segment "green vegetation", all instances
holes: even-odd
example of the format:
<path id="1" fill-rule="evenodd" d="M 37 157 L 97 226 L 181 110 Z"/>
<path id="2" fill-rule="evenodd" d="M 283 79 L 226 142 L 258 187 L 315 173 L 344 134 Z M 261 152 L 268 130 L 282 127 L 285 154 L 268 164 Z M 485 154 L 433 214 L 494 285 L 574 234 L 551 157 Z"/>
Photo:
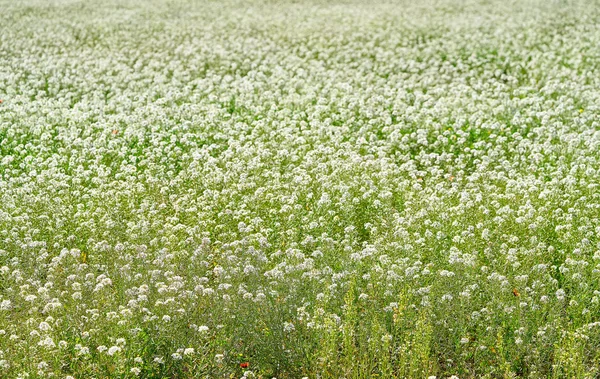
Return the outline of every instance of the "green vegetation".
<path id="1" fill-rule="evenodd" d="M 345 1 L 42 0 L 0 1 L 0 378 L 429 378 L 596 378 L 600 376 L 600 7 L 598 1 L 557 1 L 437 0 L 385 2 Z"/>

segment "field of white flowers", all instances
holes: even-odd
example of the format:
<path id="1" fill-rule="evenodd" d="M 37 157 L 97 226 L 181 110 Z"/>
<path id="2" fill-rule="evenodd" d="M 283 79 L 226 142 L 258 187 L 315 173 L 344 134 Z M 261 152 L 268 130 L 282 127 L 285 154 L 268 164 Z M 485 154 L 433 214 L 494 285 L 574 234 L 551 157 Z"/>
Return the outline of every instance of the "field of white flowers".
<path id="1" fill-rule="evenodd" d="M 336 1 L 48 0 L 0 1 L 0 378 L 429 378 L 599 378 L 600 359 L 600 3 L 596 0 L 440 0 L 377 2 L 353 0 Z"/>

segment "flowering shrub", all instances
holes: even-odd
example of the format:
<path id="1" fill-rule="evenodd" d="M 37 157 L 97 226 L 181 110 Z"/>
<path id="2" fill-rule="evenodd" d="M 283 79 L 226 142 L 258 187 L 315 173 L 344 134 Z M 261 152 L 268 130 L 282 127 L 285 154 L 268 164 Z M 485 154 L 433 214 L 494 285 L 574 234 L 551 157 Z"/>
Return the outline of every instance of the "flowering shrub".
<path id="1" fill-rule="evenodd" d="M 0 378 L 213 378 L 470 377 L 591 378 L 600 375 L 600 9 L 596 1 L 524 1 L 436 0 L 391 2 L 243 1 L 141 1 L 0 0 Z"/>

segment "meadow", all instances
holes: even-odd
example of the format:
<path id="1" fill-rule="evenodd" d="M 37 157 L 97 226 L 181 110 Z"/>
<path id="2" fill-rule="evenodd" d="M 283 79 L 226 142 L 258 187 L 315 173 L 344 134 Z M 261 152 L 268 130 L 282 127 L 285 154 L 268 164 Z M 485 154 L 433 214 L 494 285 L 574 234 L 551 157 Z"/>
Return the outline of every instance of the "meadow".
<path id="1" fill-rule="evenodd" d="M 0 0 L 0 378 L 153 378 L 312 378 L 600 378 L 600 2 L 596 0 L 426 0 L 420 1 L 208 0 Z"/>

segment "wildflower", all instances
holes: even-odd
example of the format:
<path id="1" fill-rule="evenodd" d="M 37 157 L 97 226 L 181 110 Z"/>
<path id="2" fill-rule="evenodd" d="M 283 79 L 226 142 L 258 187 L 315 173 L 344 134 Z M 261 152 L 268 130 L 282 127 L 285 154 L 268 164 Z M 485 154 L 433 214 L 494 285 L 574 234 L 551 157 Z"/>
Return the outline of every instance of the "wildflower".
<path id="1" fill-rule="evenodd" d="M 53 348 L 57 346 L 51 337 L 47 337 L 45 338 L 39 342 L 38 341 L 38 345 L 47 348 Z"/>
<path id="2" fill-rule="evenodd" d="M 195 350 L 192 348 L 187 348 L 185 349 L 183 354 L 186 356 L 194 354 Z"/>
<path id="3" fill-rule="evenodd" d="M 437 354 L 459 360 L 442 362 L 441 371 L 467 366 L 471 348 L 498 363 L 504 350 L 490 346 L 499 331 L 523 352 L 544 357 L 571 340 L 560 333 L 568 321 L 576 327 L 577 347 L 595 357 L 593 322 L 600 295 L 594 286 L 600 273 L 599 222 L 600 198 L 597 57 L 572 53 L 596 51 L 600 35 L 594 32 L 600 13 L 596 8 L 544 6 L 508 7 L 492 12 L 474 0 L 466 8 L 447 1 L 443 7 L 409 1 L 401 13 L 385 2 L 349 2 L 340 8 L 299 6 L 282 2 L 254 13 L 239 12 L 232 1 L 219 2 L 219 7 L 188 7 L 184 18 L 162 17 L 156 2 L 138 2 L 142 18 L 115 10 L 114 2 L 97 2 L 100 14 L 70 7 L 67 31 L 60 12 L 45 12 L 18 1 L 2 9 L 9 42 L 0 44 L 1 83 L 0 142 L 0 316 L 0 360 L 23 368 L 0 369 L 0 377 L 59 377 L 50 358 L 69 351 L 85 364 L 72 370 L 78 378 L 95 354 L 116 364 L 113 375 L 154 377 L 174 364 L 192 377 L 193 365 L 210 364 L 200 351 L 247 352 L 257 346 L 258 332 L 295 335 L 279 347 L 284 355 L 319 341 L 322 335 L 369 336 L 365 344 L 402 344 L 384 332 L 390 319 L 402 330 L 423 316 L 426 331 L 436 341 L 446 332 L 457 335 L 464 354 L 454 354 L 454 346 L 439 344 Z M 354 335 L 347 334 L 347 323 L 366 314 L 376 317 Z M 163 356 L 135 356 L 157 344 L 177 347 Z M 495 376 L 498 365 L 474 365 L 473 377 Z M 505 334 L 503 320 L 541 328 Z M 233 356 L 217 354 L 211 364 L 223 370 Z M 472 338 L 464 332 L 480 324 L 488 339 Z M 244 340 L 220 337 L 247 325 Z M 536 376 L 551 376 L 552 365 L 536 365 Z M 157 24 L 170 33 L 152 33 L 152 43 L 143 42 Z M 265 327 L 274 314 L 280 318 L 278 328 Z M 566 29 L 568 38 L 557 38 L 553 29 Z M 113 30 L 127 18 L 127 27 Z M 355 365 L 364 367 L 360 353 Z"/>

